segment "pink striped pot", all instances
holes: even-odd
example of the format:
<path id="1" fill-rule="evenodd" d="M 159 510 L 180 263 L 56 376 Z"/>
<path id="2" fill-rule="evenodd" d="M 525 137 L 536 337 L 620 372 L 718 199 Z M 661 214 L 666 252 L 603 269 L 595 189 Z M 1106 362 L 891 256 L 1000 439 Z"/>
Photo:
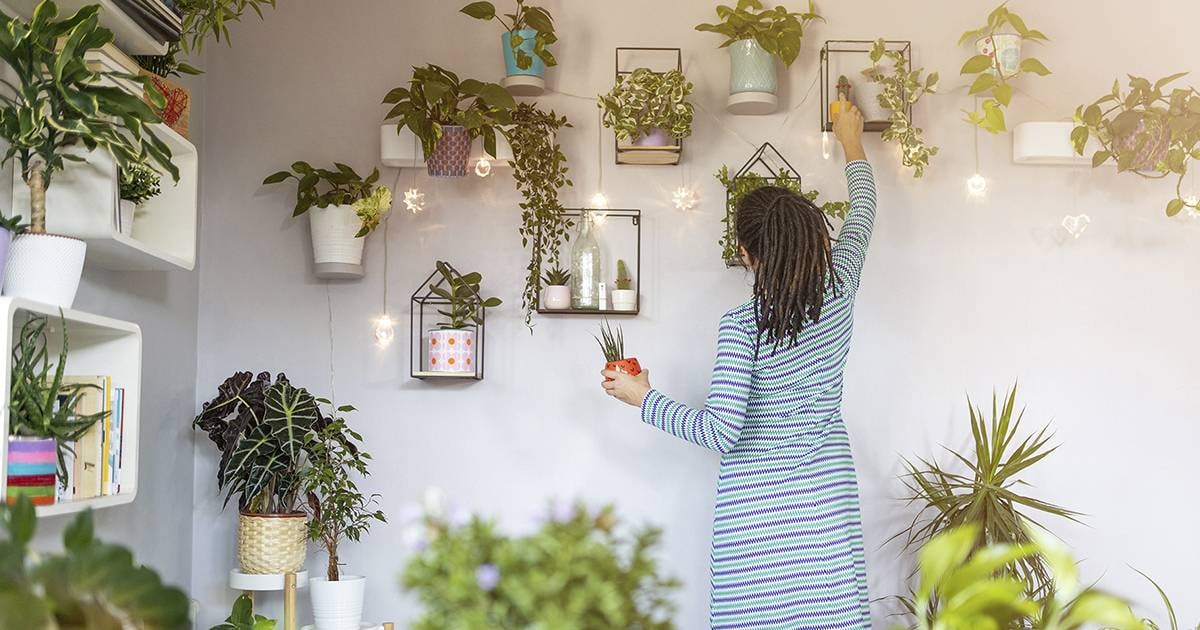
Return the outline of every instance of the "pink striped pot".
<path id="1" fill-rule="evenodd" d="M 30 498 L 34 505 L 51 505 L 55 503 L 55 486 L 57 482 L 57 444 L 54 438 L 30 438 L 9 436 L 8 441 L 8 450 L 6 470 L 6 502 L 13 505 L 22 495 Z"/>

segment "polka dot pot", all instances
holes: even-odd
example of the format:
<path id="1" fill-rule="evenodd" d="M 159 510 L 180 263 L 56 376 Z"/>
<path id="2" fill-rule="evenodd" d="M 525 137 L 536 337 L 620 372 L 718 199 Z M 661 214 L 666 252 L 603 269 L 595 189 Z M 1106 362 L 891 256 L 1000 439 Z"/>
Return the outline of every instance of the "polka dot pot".
<path id="1" fill-rule="evenodd" d="M 430 372 L 474 374 L 476 370 L 476 338 L 475 331 L 470 329 L 436 329 L 428 331 L 426 339 L 426 370 Z"/>

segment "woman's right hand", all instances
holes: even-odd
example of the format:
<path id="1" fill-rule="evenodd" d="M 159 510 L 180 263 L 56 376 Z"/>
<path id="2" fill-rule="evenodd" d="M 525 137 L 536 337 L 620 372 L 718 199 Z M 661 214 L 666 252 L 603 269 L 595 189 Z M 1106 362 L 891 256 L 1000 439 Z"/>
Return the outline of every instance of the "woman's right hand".
<path id="1" fill-rule="evenodd" d="M 862 144 L 862 139 L 864 120 L 863 115 L 857 107 L 843 100 L 839 104 L 838 113 L 833 116 L 833 128 L 835 136 L 841 144 L 847 162 L 867 159 Z"/>

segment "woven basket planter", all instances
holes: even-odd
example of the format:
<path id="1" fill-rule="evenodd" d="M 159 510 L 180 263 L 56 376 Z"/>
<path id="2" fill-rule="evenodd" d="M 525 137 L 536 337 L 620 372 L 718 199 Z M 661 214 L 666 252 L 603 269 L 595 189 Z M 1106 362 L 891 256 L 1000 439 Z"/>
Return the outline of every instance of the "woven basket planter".
<path id="1" fill-rule="evenodd" d="M 239 523 L 237 541 L 237 555 L 241 572 L 248 574 L 285 574 L 299 571 L 305 562 L 307 534 L 307 521 L 305 513 L 278 514 L 251 514 L 239 513 Z"/>

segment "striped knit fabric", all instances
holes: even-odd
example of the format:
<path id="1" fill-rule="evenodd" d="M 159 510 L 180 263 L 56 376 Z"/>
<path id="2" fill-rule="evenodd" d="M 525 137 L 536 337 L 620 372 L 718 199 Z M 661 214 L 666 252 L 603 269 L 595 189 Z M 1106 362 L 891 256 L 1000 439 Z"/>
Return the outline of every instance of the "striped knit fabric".
<path id="1" fill-rule="evenodd" d="M 856 478 L 848 437 L 840 413 L 844 367 L 851 337 L 853 304 L 872 229 L 876 200 L 872 169 L 864 160 L 846 165 L 852 209 L 834 246 L 834 269 L 842 289 L 826 298 L 820 321 L 807 324 L 797 345 L 790 348 L 763 343 L 756 360 L 754 348 L 757 330 L 752 302 L 728 312 L 721 320 L 710 394 L 703 409 L 691 409 L 652 389 L 642 405 L 642 420 L 671 434 L 722 454 L 712 545 L 710 622 L 712 628 L 799 629 L 845 629 L 870 627 L 866 571 Z"/>

